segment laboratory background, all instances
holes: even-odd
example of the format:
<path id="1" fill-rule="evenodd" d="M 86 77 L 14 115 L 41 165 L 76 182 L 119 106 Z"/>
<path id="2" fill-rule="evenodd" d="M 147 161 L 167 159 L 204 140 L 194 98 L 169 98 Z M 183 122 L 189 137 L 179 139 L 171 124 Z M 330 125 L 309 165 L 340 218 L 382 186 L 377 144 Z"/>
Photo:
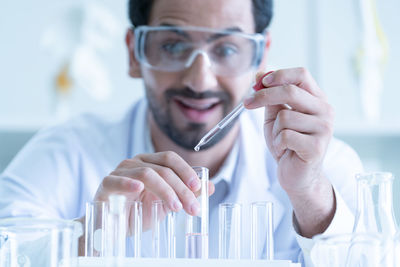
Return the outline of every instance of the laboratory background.
<path id="1" fill-rule="evenodd" d="M 0 18 L 0 173 L 23 146 L 38 130 L 47 125 L 56 124 L 83 112 L 95 113 L 112 118 L 120 116 L 143 94 L 142 81 L 129 78 L 127 73 L 128 59 L 124 41 L 124 36 L 128 27 L 127 0 L 39 0 L 35 1 L 21 0 L 12 1 L 6 0 L 1 3 Z M 336 113 L 335 136 L 349 143 L 358 153 L 367 171 L 388 171 L 394 173 L 394 207 L 398 222 L 400 218 L 400 122 L 400 88 L 398 84 L 400 69 L 400 16 L 400 0 L 275 0 L 274 17 L 270 28 L 272 43 L 269 58 L 269 70 L 303 66 L 310 71 L 326 94 Z"/>

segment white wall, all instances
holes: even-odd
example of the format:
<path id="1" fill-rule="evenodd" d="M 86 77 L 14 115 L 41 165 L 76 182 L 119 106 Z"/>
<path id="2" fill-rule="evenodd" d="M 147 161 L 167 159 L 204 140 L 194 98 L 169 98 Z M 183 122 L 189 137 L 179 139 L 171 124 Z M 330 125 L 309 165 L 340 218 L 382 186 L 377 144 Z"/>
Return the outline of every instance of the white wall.
<path id="1" fill-rule="evenodd" d="M 81 5 L 90 1 L 74 0 L 60 0 L 56 1 L 46 0 L 29 1 L 25 0 L 8 0 L 0 9 L 0 60 L 0 128 L 14 127 L 19 128 L 25 128 L 28 124 L 33 129 L 46 123 L 54 114 L 54 75 L 60 63 L 53 58 L 48 50 L 46 51 L 41 44 L 44 32 L 59 20 L 60 15 L 68 8 Z M 98 102 L 92 99 L 83 88 L 74 88 L 71 97 L 71 109 L 73 114 L 85 111 L 94 111 L 106 113 L 117 113 L 122 111 L 138 97 L 143 94 L 141 81 L 128 78 L 127 72 L 127 53 L 124 42 L 124 35 L 128 25 L 126 6 L 126 1 L 101 0 L 95 1 L 109 7 L 111 12 L 119 22 L 121 31 L 112 42 L 111 49 L 103 53 L 99 53 L 99 57 L 103 60 L 109 71 L 113 88 L 112 96 L 104 102 Z"/>
<path id="2" fill-rule="evenodd" d="M 358 126 L 363 119 L 359 97 L 359 91 L 353 61 L 359 47 L 360 31 L 360 21 L 355 0 L 339 0 L 335 1 L 321 0 L 275 0 L 275 16 L 271 27 L 272 45 L 270 63 L 272 68 L 283 68 L 297 66 L 306 66 L 314 75 L 336 109 L 338 127 L 340 131 L 349 131 L 354 123 Z M 27 122 L 37 121 L 41 122 L 50 118 L 54 110 L 53 81 L 54 75 L 59 63 L 40 45 L 44 31 L 55 22 L 62 12 L 68 7 L 88 2 L 80 0 L 61 0 L 57 1 L 43 0 L 33 1 L 19 0 L 13 1 L 7 0 L 5 6 L 0 9 L 0 31 L 1 35 L 0 64 L 0 126 L 11 124 L 27 124 L 26 115 L 31 115 Z M 125 109 L 132 101 L 143 94 L 140 81 L 131 79 L 127 75 L 127 54 L 124 43 L 124 33 L 128 25 L 126 1 L 94 0 L 110 8 L 111 13 L 117 18 L 121 26 L 121 33 L 112 40 L 112 46 L 110 50 L 99 55 L 108 67 L 114 90 L 110 98 L 102 103 L 97 102 L 89 97 L 86 91 L 81 88 L 74 88 L 71 103 L 73 113 L 84 111 L 118 112 Z M 400 91 L 396 89 L 398 68 L 400 56 L 400 37 L 398 33 L 400 2 L 396 0 L 377 1 L 380 19 L 390 44 L 390 56 L 385 73 L 385 89 L 382 96 L 382 119 L 379 125 L 400 133 L 400 119 L 396 106 L 396 101 L 400 96 Z"/>

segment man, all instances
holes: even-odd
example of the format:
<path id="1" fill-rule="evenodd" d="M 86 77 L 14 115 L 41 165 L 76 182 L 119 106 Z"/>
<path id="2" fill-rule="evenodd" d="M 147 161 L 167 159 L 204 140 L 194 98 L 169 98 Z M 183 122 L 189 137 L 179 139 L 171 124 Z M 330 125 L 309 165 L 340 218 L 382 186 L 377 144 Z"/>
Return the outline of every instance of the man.
<path id="1" fill-rule="evenodd" d="M 41 131 L 20 153 L 2 174 L 0 182 L 0 216 L 45 216 L 65 218 L 83 217 L 85 201 L 105 200 L 113 193 L 125 194 L 128 199 L 143 201 L 144 227 L 148 226 L 151 201 L 158 199 L 164 200 L 170 210 L 183 211 L 193 215 L 199 213 L 199 205 L 194 192 L 198 191 L 200 184 L 191 166 L 204 166 L 210 169 L 210 190 L 216 193 L 210 197 L 210 256 L 217 256 L 217 209 L 220 202 L 247 202 L 266 200 L 273 201 L 275 209 L 275 258 L 305 261 L 310 266 L 309 252 L 312 246 L 311 237 L 322 233 L 327 234 L 351 230 L 354 186 L 353 175 L 362 168 L 358 157 L 348 146 L 332 138 L 333 126 L 333 112 L 323 93 L 309 73 L 303 68 L 277 70 L 262 79 L 263 89 L 249 96 L 249 90 L 257 72 L 259 79 L 265 73 L 271 38 L 267 30 L 272 14 L 272 0 L 131 0 L 129 6 L 133 30 L 128 30 L 126 37 L 129 59 L 129 76 L 143 79 L 147 98 L 137 102 L 127 116 L 118 122 L 109 122 L 86 116 L 72 121 L 64 125 Z M 198 152 L 192 150 L 202 136 L 243 100 L 247 109 L 238 120 Z"/>

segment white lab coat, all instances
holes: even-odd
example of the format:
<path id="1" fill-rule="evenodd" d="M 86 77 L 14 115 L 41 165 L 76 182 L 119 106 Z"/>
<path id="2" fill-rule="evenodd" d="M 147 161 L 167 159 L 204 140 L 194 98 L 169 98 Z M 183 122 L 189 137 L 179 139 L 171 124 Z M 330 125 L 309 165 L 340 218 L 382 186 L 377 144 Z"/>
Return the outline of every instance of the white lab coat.
<path id="1" fill-rule="evenodd" d="M 120 120 L 104 120 L 92 115 L 81 116 L 61 125 L 41 130 L 18 154 L 0 176 L 0 218 L 14 216 L 28 216 L 70 219 L 83 216 L 85 212 L 85 202 L 92 200 L 101 181 L 107 175 L 123 160 L 141 153 L 149 153 L 154 152 L 150 139 L 148 124 L 146 119 L 147 103 L 143 98 Z M 307 266 L 311 266 L 309 254 L 314 241 L 297 235 L 292 220 L 292 206 L 287 196 L 278 183 L 276 173 L 276 163 L 265 145 L 262 129 L 263 121 L 263 110 L 244 111 L 240 119 L 240 134 L 235 146 L 215 180 L 226 182 L 227 187 L 221 201 L 247 203 L 266 200 L 274 202 L 274 218 L 275 258 L 304 262 Z M 343 142 L 333 139 L 329 145 L 324 164 L 324 172 L 331 181 L 334 187 L 337 201 L 337 208 L 333 221 L 324 234 L 350 232 L 353 225 L 355 204 L 355 183 L 354 174 L 362 170 L 361 162 L 355 152 Z M 218 248 L 217 224 L 217 203 L 210 206 L 210 255 L 216 257 Z M 150 235 L 144 232 L 143 243 L 143 256 L 150 256 Z M 248 234 L 244 239 L 243 244 L 248 248 L 249 240 Z"/>

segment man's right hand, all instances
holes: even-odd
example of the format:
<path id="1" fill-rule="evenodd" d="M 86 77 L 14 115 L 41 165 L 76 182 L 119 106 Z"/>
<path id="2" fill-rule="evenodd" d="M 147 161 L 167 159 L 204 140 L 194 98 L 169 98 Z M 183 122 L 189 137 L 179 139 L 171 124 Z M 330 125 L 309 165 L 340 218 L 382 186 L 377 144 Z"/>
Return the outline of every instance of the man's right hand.
<path id="1" fill-rule="evenodd" d="M 153 200 L 163 200 L 165 204 L 165 214 L 169 211 L 178 211 L 183 208 L 188 213 L 192 215 L 197 215 L 200 209 L 199 203 L 196 197 L 199 193 L 201 187 L 201 183 L 196 173 L 189 164 L 174 152 L 169 151 L 150 154 L 140 154 L 131 159 L 127 159 L 121 162 L 117 168 L 109 175 L 104 178 L 95 195 L 95 201 L 107 201 L 110 194 L 118 194 L 125 195 L 128 201 L 141 201 L 143 210 L 143 231 L 149 229 L 151 220 L 151 208 Z M 209 188 L 210 196 L 214 191 L 214 186 L 211 182 Z"/>

